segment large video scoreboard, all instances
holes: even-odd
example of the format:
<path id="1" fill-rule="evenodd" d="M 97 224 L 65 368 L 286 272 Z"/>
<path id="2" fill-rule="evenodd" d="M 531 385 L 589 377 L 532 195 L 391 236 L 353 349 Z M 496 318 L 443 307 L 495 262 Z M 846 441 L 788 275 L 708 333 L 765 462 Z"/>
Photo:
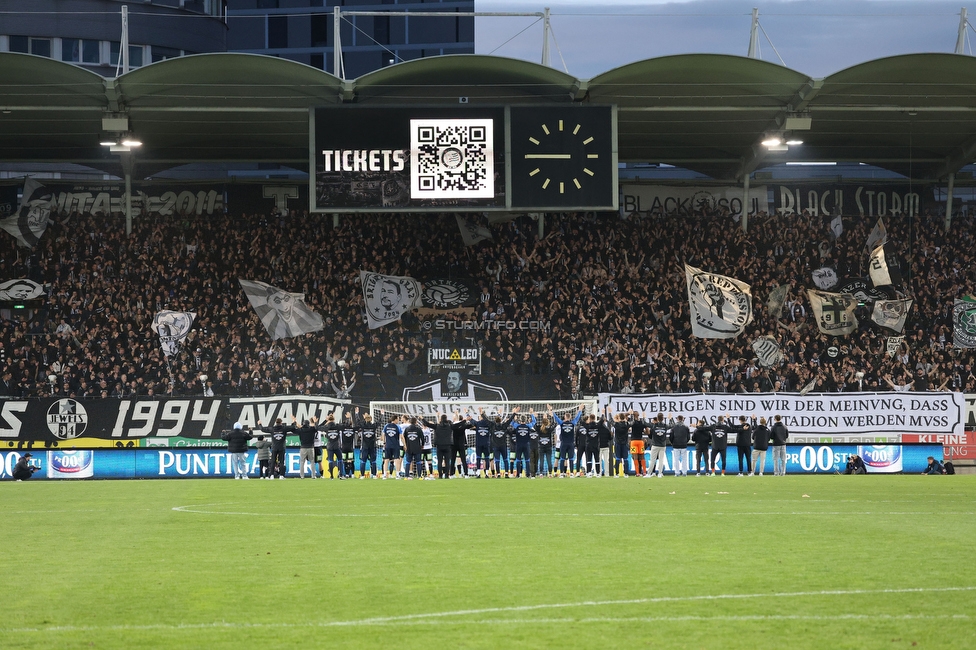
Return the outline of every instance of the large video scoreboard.
<path id="1" fill-rule="evenodd" d="M 310 123 L 311 212 L 492 211 L 545 210 L 617 210 L 616 110 L 611 106 L 548 106 L 458 107 L 322 107 L 311 110 Z"/>

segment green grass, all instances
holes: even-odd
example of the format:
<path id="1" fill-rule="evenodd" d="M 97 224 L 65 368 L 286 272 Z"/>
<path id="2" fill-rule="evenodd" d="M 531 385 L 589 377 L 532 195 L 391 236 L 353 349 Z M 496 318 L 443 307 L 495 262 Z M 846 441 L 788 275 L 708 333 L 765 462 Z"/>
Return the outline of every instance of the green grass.
<path id="1" fill-rule="evenodd" d="M 189 480 L 2 483 L 0 489 L 5 577 L 0 604 L 0 646 L 7 648 L 121 648 L 146 647 L 242 648 L 317 647 L 463 648 L 552 647 L 829 648 L 976 647 L 976 477 L 845 476 L 736 477 L 717 478 L 403 481 L 277 481 Z"/>

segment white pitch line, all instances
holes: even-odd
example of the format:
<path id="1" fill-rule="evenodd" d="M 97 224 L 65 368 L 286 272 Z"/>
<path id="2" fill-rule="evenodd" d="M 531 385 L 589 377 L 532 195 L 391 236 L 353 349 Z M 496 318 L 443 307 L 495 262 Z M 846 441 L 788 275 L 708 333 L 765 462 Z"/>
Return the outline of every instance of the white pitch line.
<path id="1" fill-rule="evenodd" d="M 854 516 L 915 516 L 932 515 L 930 511 L 796 511 L 789 512 L 737 511 L 691 512 L 686 511 L 649 513 L 478 513 L 399 513 L 312 513 L 302 512 L 284 513 L 280 512 L 268 513 L 237 511 L 205 510 L 201 509 L 223 504 L 203 504 L 198 506 L 192 505 L 173 507 L 173 511 L 192 514 L 267 517 L 373 518 L 421 518 L 447 517 L 449 518 L 510 517 L 650 517 L 673 516 L 677 514 L 684 516 Z M 976 515 L 976 511 L 961 511 L 957 512 L 939 512 L 939 516 L 969 516 Z"/>
<path id="2" fill-rule="evenodd" d="M 1 633 L 162 630 L 191 630 L 225 628 L 312 628 L 431 624 L 439 619 L 501 613 L 602 606 L 749 599 L 818 597 L 916 593 L 976 592 L 976 586 L 959 587 L 886 589 L 868 590 L 823 590 L 819 591 L 660 597 L 618 600 L 588 601 L 446 611 L 342 621 L 330 621 L 291 623 L 238 623 L 222 621 L 208 623 L 93 626 L 54 626 L 42 628 L 33 627 L 0 629 Z M 741 615 L 650 617 L 605 617 L 530 619 L 496 619 L 455 621 L 470 624 L 479 622 L 505 624 L 515 623 L 612 622 L 648 622 L 786 620 L 905 619 L 949 619 L 970 620 L 970 614 L 915 615 L 881 614 L 840 614 L 836 615 Z"/>

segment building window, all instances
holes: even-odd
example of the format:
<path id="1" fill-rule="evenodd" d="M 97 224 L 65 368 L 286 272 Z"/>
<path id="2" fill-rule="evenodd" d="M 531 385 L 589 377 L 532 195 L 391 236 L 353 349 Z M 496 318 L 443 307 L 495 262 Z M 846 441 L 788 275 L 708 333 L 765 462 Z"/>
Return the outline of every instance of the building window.
<path id="1" fill-rule="evenodd" d="M 9 36 L 9 51 L 21 53 L 29 53 L 29 40 L 27 36 Z"/>
<path id="2" fill-rule="evenodd" d="M 86 39 L 82 41 L 82 57 L 83 63 L 98 64 L 100 63 L 100 42 L 97 40 L 92 40 Z"/>
<path id="3" fill-rule="evenodd" d="M 153 45 L 151 49 L 151 55 L 153 63 L 167 59 L 179 57 L 182 53 L 179 49 Z"/>
<path id="4" fill-rule="evenodd" d="M 30 38 L 30 53 L 38 56 L 51 57 L 51 39 Z"/>
<path id="5" fill-rule="evenodd" d="M 141 46 L 129 46 L 129 61 L 130 67 L 141 67 L 143 64 L 143 52 L 144 48 Z"/>
<path id="6" fill-rule="evenodd" d="M 323 53 L 311 53 L 310 58 L 310 65 L 320 70 L 324 70 L 324 57 Z"/>
<path id="7" fill-rule="evenodd" d="M 381 44 L 390 44 L 390 16 L 380 16 L 378 17 L 374 17 L 374 40 Z"/>
<path id="8" fill-rule="evenodd" d="M 110 44 L 110 65 L 116 66 L 119 65 L 120 48 L 121 46 L 120 42 L 111 41 Z"/>
<path id="9" fill-rule="evenodd" d="M 275 9 L 279 8 L 279 0 L 257 0 L 257 9 Z"/>
<path id="10" fill-rule="evenodd" d="M 72 39 L 62 38 L 62 61 L 68 62 L 81 63 L 81 50 L 82 48 L 80 39 Z"/>
<path id="11" fill-rule="evenodd" d="M 288 48 L 287 16 L 268 16 L 267 36 L 268 48 L 273 49 Z"/>
<path id="12" fill-rule="evenodd" d="M 310 21 L 311 25 L 311 47 L 328 47 L 328 37 L 329 25 L 333 20 L 333 16 L 326 14 L 313 14 Z"/>

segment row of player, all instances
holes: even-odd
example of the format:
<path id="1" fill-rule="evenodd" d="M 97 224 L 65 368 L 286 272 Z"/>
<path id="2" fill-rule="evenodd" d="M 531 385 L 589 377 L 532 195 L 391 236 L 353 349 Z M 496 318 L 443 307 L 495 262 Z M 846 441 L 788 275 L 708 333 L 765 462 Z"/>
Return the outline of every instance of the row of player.
<path id="1" fill-rule="evenodd" d="M 258 455 L 263 477 L 283 479 L 286 436 L 297 433 L 301 447 L 300 476 L 323 476 L 327 461 L 329 478 L 346 479 L 355 475 L 355 460 L 358 455 L 360 477 L 404 478 L 468 476 L 468 450 L 473 446 L 475 453 L 474 473 L 480 477 L 593 476 L 663 476 L 668 446 L 672 447 L 673 473 L 681 477 L 692 471 L 689 460 L 691 448 L 695 451 L 694 471 L 725 475 L 728 446 L 735 445 L 740 466 L 747 473 L 762 473 L 767 452 L 772 446 L 774 474 L 785 475 L 785 447 L 789 432 L 777 414 L 768 427 L 766 418 L 718 416 L 712 425 L 703 418 L 693 418 L 689 426 L 682 415 L 666 418 L 661 412 L 651 420 L 636 412 L 584 416 L 582 406 L 572 419 L 563 419 L 551 410 L 537 419 L 535 412 L 522 415 L 516 407 L 510 415 L 456 414 L 452 421 L 445 414 L 431 422 L 421 417 L 395 416 L 380 427 L 368 413 L 361 417 L 358 407 L 339 421 L 332 415 L 321 423 L 316 419 L 286 424 L 279 419 L 273 426 L 263 427 L 259 420 Z M 436 450 L 437 468 L 433 471 L 432 458 Z"/>

